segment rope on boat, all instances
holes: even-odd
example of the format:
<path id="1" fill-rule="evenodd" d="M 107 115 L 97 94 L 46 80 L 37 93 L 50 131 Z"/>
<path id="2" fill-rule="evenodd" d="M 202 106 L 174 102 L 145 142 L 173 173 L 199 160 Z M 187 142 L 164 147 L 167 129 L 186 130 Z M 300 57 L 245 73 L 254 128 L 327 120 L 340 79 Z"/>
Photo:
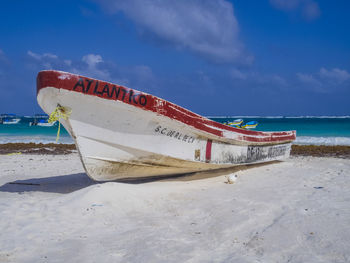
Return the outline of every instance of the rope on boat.
<path id="1" fill-rule="evenodd" d="M 56 139 L 56 143 L 58 142 L 60 133 L 61 119 L 67 120 L 69 117 L 72 111 L 72 110 L 62 106 L 57 106 L 54 111 L 50 114 L 50 116 L 48 120 L 49 123 L 54 123 L 52 122 L 59 121 L 58 128 Z"/>

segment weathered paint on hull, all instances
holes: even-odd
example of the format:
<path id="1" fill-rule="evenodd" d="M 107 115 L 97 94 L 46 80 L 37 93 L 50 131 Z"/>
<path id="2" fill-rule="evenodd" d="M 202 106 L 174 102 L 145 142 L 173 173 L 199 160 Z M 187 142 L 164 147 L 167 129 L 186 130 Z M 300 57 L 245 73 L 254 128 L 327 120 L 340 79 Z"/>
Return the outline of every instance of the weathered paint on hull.
<path id="1" fill-rule="evenodd" d="M 71 74 L 53 71 L 45 71 L 38 74 L 38 93 L 37 98 L 40 105 L 46 113 L 50 114 L 58 104 L 73 110 L 67 122 L 63 119 L 62 123 L 74 139 L 87 174 L 94 180 L 102 181 L 123 178 L 154 176 L 184 173 L 228 167 L 237 165 L 281 160 L 287 158 L 290 152 L 291 142 L 295 137 L 295 132 L 285 132 L 271 133 L 253 132 L 224 126 L 188 111 L 178 106 L 150 95 L 122 87 L 126 91 L 124 96 L 113 100 L 87 93 L 87 86 L 81 87 L 81 91 L 74 89 L 83 80 L 88 84 L 92 85 L 92 80 Z M 105 95 L 109 95 L 111 90 L 107 91 L 106 84 L 102 83 L 106 90 Z M 174 112 L 168 112 L 176 108 Z"/>

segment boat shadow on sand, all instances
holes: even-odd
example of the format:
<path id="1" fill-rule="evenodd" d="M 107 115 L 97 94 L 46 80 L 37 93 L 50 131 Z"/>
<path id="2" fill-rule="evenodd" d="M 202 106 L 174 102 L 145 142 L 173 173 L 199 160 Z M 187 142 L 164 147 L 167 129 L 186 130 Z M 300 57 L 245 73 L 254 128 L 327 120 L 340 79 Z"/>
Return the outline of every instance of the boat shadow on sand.
<path id="1" fill-rule="evenodd" d="M 97 182 L 92 180 L 84 173 L 76 173 L 78 174 L 73 174 L 39 178 L 33 178 L 29 179 L 12 181 L 0 186 L 0 192 L 24 193 L 25 192 L 47 192 L 65 194 L 71 193 L 90 186 L 92 185 L 103 184 L 107 182 Z M 274 161 L 268 163 L 247 165 L 237 166 L 238 167 L 224 168 L 215 170 L 173 175 L 149 177 L 145 178 L 129 178 L 112 181 L 116 183 L 133 184 L 143 184 L 155 182 L 184 181 L 193 181 L 222 176 L 240 171 L 263 166 L 273 163 L 278 163 L 278 161 Z"/>
<path id="2" fill-rule="evenodd" d="M 78 173 L 76 174 L 62 175 L 58 176 L 37 178 L 31 178 L 29 179 L 12 181 L 0 186 L 0 192 L 16 192 L 20 193 L 27 192 L 47 192 L 65 194 L 73 192 L 87 187 L 99 183 L 92 180 L 84 173 Z"/>

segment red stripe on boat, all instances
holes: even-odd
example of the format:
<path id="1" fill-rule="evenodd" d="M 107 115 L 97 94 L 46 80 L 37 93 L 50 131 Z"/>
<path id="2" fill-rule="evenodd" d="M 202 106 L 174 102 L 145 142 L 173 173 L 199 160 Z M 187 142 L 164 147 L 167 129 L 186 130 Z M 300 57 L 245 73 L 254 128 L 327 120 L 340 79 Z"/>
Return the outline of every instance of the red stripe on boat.
<path id="1" fill-rule="evenodd" d="M 208 139 L 210 140 L 207 140 L 206 149 L 206 162 L 210 162 L 211 158 L 212 141 L 213 140 Z"/>
<path id="2" fill-rule="evenodd" d="M 117 100 L 127 104 L 157 113 L 157 114 L 165 116 L 216 136 L 224 137 L 223 131 L 237 132 L 240 136 L 239 140 L 250 142 L 273 142 L 290 141 L 295 140 L 296 136 L 295 131 L 285 132 L 264 132 L 240 129 L 221 124 L 194 113 L 177 105 L 146 93 L 141 92 L 111 83 L 73 74 L 64 72 L 48 70 L 39 72 L 37 79 L 37 93 L 43 88 L 50 87 L 68 90 L 81 93 L 99 97 L 110 100 Z"/>

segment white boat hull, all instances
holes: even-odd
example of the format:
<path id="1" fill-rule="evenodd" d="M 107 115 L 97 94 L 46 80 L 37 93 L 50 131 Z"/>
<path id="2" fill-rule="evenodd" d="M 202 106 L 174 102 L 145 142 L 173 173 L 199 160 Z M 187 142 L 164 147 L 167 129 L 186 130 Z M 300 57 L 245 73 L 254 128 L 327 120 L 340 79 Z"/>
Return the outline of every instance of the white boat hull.
<path id="1" fill-rule="evenodd" d="M 56 122 L 48 123 L 44 122 L 46 123 L 39 123 L 31 122 L 30 121 L 29 126 L 37 126 L 46 127 L 50 127 L 54 126 Z"/>
<path id="2" fill-rule="evenodd" d="M 3 121 L 2 125 L 3 124 L 12 125 L 13 124 L 17 124 L 21 121 L 20 120 L 19 118 L 15 118 L 17 119 L 12 119 L 8 121 Z"/>
<path id="3" fill-rule="evenodd" d="M 118 100 L 109 100 L 96 96 L 92 96 L 79 92 L 46 86 L 38 91 L 37 99 L 44 111 L 49 114 L 59 105 L 71 110 L 68 120 L 61 120 L 63 125 L 74 139 L 85 169 L 88 175 L 93 179 L 99 181 L 113 180 L 121 178 L 127 178 L 153 176 L 176 174 L 215 169 L 245 164 L 266 162 L 288 158 L 291 145 L 290 141 L 263 143 L 259 142 L 249 143 L 239 140 L 240 137 L 225 131 L 228 135 L 224 137 L 217 136 L 156 112 L 142 109 Z"/>
<path id="4" fill-rule="evenodd" d="M 51 127 L 55 125 L 55 122 L 51 123 L 39 123 L 35 124 L 38 126 L 45 127 Z"/>

